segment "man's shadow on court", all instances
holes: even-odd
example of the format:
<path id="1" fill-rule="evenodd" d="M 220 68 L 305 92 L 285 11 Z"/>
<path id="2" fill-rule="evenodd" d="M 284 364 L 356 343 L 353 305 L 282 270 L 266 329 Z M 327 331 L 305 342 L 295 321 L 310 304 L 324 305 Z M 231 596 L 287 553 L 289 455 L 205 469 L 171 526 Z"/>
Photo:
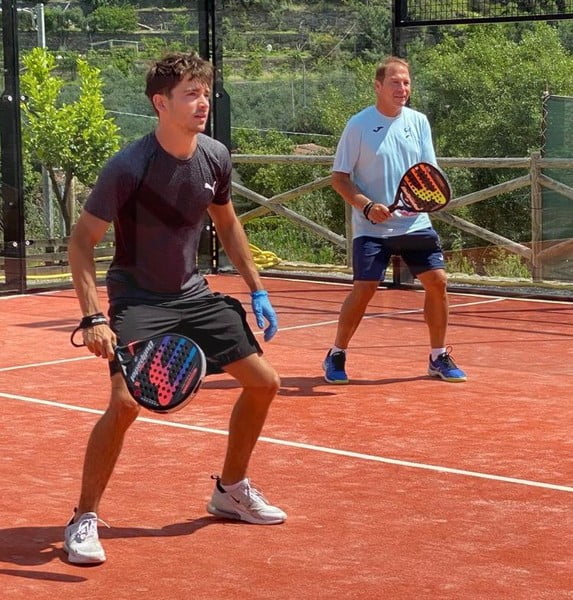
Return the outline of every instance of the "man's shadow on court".
<path id="1" fill-rule="evenodd" d="M 352 379 L 349 385 L 332 384 L 325 382 L 323 376 L 308 377 L 304 376 L 298 377 L 281 377 L 281 386 L 277 396 L 297 397 L 295 396 L 308 397 L 326 397 L 335 396 L 343 390 L 358 387 L 379 386 L 412 381 L 427 380 L 432 380 L 433 378 L 427 375 L 417 375 L 419 376 L 401 377 L 391 377 L 376 379 Z M 239 390 L 241 386 L 235 380 L 226 377 L 218 379 L 207 379 L 201 388 L 205 390 L 211 389 L 214 390 L 234 389 Z M 366 393 L 366 389 L 361 391 Z"/>
<path id="2" fill-rule="evenodd" d="M 17 565 L 25 567 L 32 567 L 44 565 L 56 560 L 67 563 L 67 555 L 63 549 L 64 524 L 56 526 L 34 526 L 0 529 L 0 563 Z M 213 516 L 206 516 L 196 519 L 167 525 L 161 528 L 117 527 L 99 527 L 99 537 L 103 542 L 107 539 L 153 537 L 174 537 L 190 535 L 203 528 L 210 525 L 223 523 L 242 524 Z M 40 571 L 31 569 L 25 570 L 0 568 L 0 575 L 8 575 L 33 579 L 74 583 L 85 581 L 85 577 L 66 574 Z M 74 565 L 82 567 L 91 567 L 99 565 Z"/>

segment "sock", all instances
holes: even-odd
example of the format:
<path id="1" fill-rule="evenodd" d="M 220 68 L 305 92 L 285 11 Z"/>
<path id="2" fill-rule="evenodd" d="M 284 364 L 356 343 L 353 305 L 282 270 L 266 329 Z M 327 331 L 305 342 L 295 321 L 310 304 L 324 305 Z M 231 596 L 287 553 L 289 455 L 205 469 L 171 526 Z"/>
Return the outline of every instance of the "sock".
<path id="1" fill-rule="evenodd" d="M 431 351 L 431 357 L 432 361 L 436 361 L 438 357 L 446 352 L 446 348 L 444 347 L 442 348 L 432 348 Z"/>
<path id="2" fill-rule="evenodd" d="M 221 484 L 221 487 L 227 492 L 233 491 L 239 488 L 244 486 L 248 483 L 248 479 L 246 477 L 245 479 L 230 485 L 225 485 Z"/>
<path id="3" fill-rule="evenodd" d="M 345 348 L 341 348 L 337 346 L 332 346 L 331 350 L 331 354 L 333 354 L 337 352 L 346 352 L 346 350 Z"/>

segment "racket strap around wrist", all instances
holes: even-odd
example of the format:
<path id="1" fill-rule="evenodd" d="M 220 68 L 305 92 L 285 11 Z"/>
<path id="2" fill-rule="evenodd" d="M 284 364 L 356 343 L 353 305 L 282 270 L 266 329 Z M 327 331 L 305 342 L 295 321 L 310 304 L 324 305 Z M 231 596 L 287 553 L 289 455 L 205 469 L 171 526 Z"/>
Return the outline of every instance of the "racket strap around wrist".
<path id="1" fill-rule="evenodd" d="M 72 345 L 76 347 L 80 347 L 84 345 L 83 343 L 79 343 L 75 342 L 74 338 L 78 331 L 88 329 L 95 326 L 103 324 L 108 324 L 107 319 L 103 313 L 99 312 L 91 315 L 84 316 L 81 320 L 79 324 L 73 331 L 70 337 L 70 341 Z"/>

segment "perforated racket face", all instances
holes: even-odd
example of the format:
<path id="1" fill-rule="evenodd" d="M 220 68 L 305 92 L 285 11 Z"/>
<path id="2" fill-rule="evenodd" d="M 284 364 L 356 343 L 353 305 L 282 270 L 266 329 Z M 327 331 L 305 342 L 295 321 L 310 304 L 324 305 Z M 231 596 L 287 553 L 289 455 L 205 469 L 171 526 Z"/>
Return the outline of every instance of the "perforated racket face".
<path id="1" fill-rule="evenodd" d="M 429 163 L 421 163 L 414 164 L 403 176 L 398 189 L 402 206 L 407 210 L 413 212 L 432 212 L 443 209 L 448 203 L 451 197 L 451 189 L 448 180 L 441 170 Z"/>
<path id="2" fill-rule="evenodd" d="M 130 393 L 139 404 L 152 411 L 162 413 L 172 412 L 183 408 L 197 392 L 204 378 L 206 367 L 206 360 L 202 351 L 196 343 L 186 337 L 171 334 L 155 337 L 116 348 L 115 353 Z"/>

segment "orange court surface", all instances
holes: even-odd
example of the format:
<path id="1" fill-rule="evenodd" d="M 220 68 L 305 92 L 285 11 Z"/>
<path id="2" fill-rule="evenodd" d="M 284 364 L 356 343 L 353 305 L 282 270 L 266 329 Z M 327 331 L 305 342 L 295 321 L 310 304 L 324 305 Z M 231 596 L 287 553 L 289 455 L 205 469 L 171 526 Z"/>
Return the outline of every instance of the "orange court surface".
<path id="1" fill-rule="evenodd" d="M 204 508 L 214 488 L 210 476 L 221 471 L 230 412 L 239 390 L 229 375 L 209 376 L 195 400 L 182 411 L 165 416 L 143 411 L 128 433 L 124 448 L 98 513 L 111 527 L 99 527 L 108 562 L 92 567 L 70 565 L 62 549 L 63 529 L 78 498 L 84 449 L 91 429 L 108 403 L 109 382 L 106 362 L 70 345 L 70 334 L 82 315 L 72 289 L 0 298 L 1 499 L 0 522 L 0 600 L 229 600 L 239 598 L 285 600 L 346 599 L 573 600 L 573 302 L 533 300 L 451 293 L 448 342 L 455 360 L 469 375 L 466 383 L 451 384 L 427 376 L 428 336 L 422 313 L 423 293 L 415 290 L 379 289 L 347 353 L 350 386 L 324 383 L 321 363 L 334 338 L 339 310 L 350 284 L 264 278 L 280 321 L 280 332 L 263 349 L 282 377 L 282 384 L 252 458 L 249 475 L 271 501 L 289 514 L 287 522 L 277 526 L 247 525 L 210 516 Z M 236 275 L 208 275 L 213 290 L 234 295 L 243 301 L 257 335 L 244 282 Z"/>

